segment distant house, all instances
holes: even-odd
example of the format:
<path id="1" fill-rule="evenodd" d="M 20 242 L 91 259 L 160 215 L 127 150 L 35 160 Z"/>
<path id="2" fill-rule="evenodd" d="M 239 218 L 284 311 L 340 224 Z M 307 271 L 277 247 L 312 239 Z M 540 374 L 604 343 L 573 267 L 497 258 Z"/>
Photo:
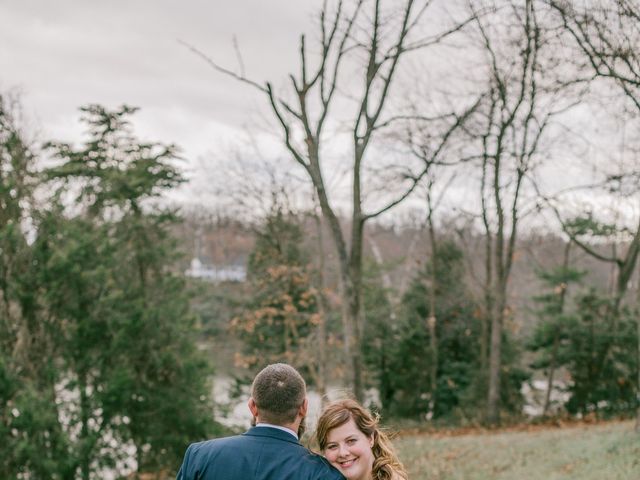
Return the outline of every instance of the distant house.
<path id="1" fill-rule="evenodd" d="M 193 278 L 197 278 L 215 283 L 226 282 L 246 282 L 246 268 L 242 265 L 223 265 L 225 266 L 207 265 L 203 264 L 199 258 L 193 258 L 190 263 L 190 267 L 185 271 L 185 275 Z"/>

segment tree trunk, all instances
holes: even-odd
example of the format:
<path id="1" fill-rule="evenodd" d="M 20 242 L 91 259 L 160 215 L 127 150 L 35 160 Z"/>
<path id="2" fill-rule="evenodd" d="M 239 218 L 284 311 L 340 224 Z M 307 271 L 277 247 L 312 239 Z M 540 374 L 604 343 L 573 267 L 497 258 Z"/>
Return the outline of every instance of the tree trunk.
<path id="1" fill-rule="evenodd" d="M 363 396 L 361 357 L 360 351 L 361 299 L 362 235 L 364 223 L 360 218 L 360 204 L 354 206 L 353 222 L 351 226 L 352 241 L 350 252 L 348 250 L 339 221 L 329 202 L 320 170 L 320 163 L 316 151 L 312 157 L 313 168 L 309 170 L 321 209 L 324 218 L 327 223 L 337 254 L 340 273 L 340 284 L 342 296 L 342 314 L 344 333 L 344 347 L 347 360 L 351 365 L 350 380 L 355 397 L 362 402 Z M 355 191 L 354 196 L 359 196 L 359 189 L 354 186 Z M 360 177 L 356 176 L 354 180 L 354 185 Z"/>
<path id="2" fill-rule="evenodd" d="M 638 281 L 636 304 L 637 339 L 637 374 L 636 397 L 636 409 L 637 407 L 636 415 L 635 432 L 640 434 L 640 272 L 638 272 Z"/>
<path id="3" fill-rule="evenodd" d="M 358 401 L 364 402 L 364 391 L 361 346 L 361 333 L 363 312 L 361 302 L 361 293 L 358 287 L 354 285 L 348 294 L 349 303 L 348 316 L 346 320 L 351 328 L 351 341 L 350 348 L 352 372 L 352 376 L 353 394 Z"/>
<path id="4" fill-rule="evenodd" d="M 80 447 L 79 451 L 80 455 L 79 462 L 82 480 L 90 480 L 90 433 L 89 428 L 90 408 L 89 399 L 87 393 L 86 375 L 80 372 L 78 381 L 80 392 L 80 414 L 81 420 L 80 443 Z"/>
<path id="5" fill-rule="evenodd" d="M 555 373 L 557 360 L 557 354 L 559 346 L 561 332 L 559 328 L 556 328 L 554 334 L 554 339 L 550 361 L 545 401 L 543 411 L 543 416 L 546 416 L 550 407 L 551 399 L 551 395 Z M 564 307 L 566 295 L 567 287 L 566 283 L 559 286 L 560 290 L 559 295 L 560 295 L 557 315 L 562 315 L 564 311 Z M 572 242 L 570 238 L 564 250 L 563 271 L 565 274 L 569 265 L 569 255 Z"/>
<path id="6" fill-rule="evenodd" d="M 504 231 L 505 217 L 502 202 L 500 181 L 501 173 L 501 141 L 498 141 L 497 153 L 494 157 L 493 172 L 492 193 L 494 198 L 498 224 L 497 232 L 495 238 L 496 243 L 493 260 L 495 264 L 496 279 L 495 277 L 493 296 L 495 301 L 493 310 L 491 314 L 491 323 L 487 407 L 487 422 L 491 425 L 497 425 L 500 421 L 500 410 L 502 334 L 506 301 L 506 286 L 508 272 L 504 268 L 504 249 L 505 235 Z"/>
<path id="7" fill-rule="evenodd" d="M 493 281 L 493 244 L 492 246 L 493 238 L 488 217 L 488 206 L 484 193 L 487 182 L 488 156 L 486 155 L 487 151 L 487 138 L 483 138 L 483 148 L 485 153 L 482 164 L 481 191 L 481 211 L 483 223 L 485 231 L 485 257 L 484 261 L 485 273 L 484 296 L 484 308 L 480 316 L 481 327 L 480 338 L 480 392 L 486 392 L 488 388 L 489 356 L 489 344 L 490 320 L 493 309 L 493 298 L 491 289 Z"/>
<path id="8" fill-rule="evenodd" d="M 393 287 L 393 283 L 388 272 L 383 270 L 384 259 L 375 238 L 370 235 L 368 238 L 375 261 L 381 269 L 382 273 L 382 282 L 385 296 L 389 305 L 390 311 L 388 322 L 391 330 L 390 334 L 396 327 L 397 318 L 396 314 L 397 302 L 391 293 Z M 379 347 L 380 362 L 378 367 L 380 374 L 380 380 L 378 385 L 382 409 L 386 407 L 390 404 L 393 394 L 391 386 L 391 375 L 394 373 L 388 371 L 386 343 L 384 339 L 376 346 Z"/>
<path id="9" fill-rule="evenodd" d="M 554 340 L 552 349 L 547 382 L 547 386 L 545 394 L 545 400 L 543 410 L 543 416 L 547 416 L 550 407 L 551 399 L 551 392 L 552 392 L 556 366 L 557 353 L 559 345 L 559 334 L 556 329 L 554 336 Z"/>
<path id="10" fill-rule="evenodd" d="M 637 348 L 637 358 L 638 372 L 636 396 L 637 407 L 636 418 L 635 431 L 640 434 L 640 315 L 637 315 L 637 339 L 638 343 Z"/>
<path id="11" fill-rule="evenodd" d="M 429 314 L 427 320 L 430 342 L 430 350 L 431 354 L 429 371 L 431 392 L 430 393 L 429 407 L 426 418 L 430 419 L 434 416 L 437 390 L 438 362 L 439 357 L 437 332 L 436 299 L 438 283 L 438 274 L 436 266 L 439 260 L 437 248 L 437 243 L 433 218 L 433 205 L 431 197 L 431 190 L 433 183 L 429 182 L 427 193 L 427 205 L 428 209 L 427 220 L 430 247 L 431 249 L 431 273 L 429 293 Z"/>
<path id="12" fill-rule="evenodd" d="M 316 299 L 318 307 L 319 319 L 319 323 L 317 329 L 317 362 L 316 385 L 317 391 L 321 399 L 322 406 L 324 406 L 327 400 L 326 396 L 327 380 L 327 365 L 326 344 L 327 338 L 326 321 L 328 309 L 325 293 L 325 278 L 324 274 L 325 266 L 325 250 L 322 221 L 320 215 L 314 214 L 314 218 L 316 225 L 318 244 L 318 259 L 319 263 L 317 267 L 317 289 Z"/>
<path id="13" fill-rule="evenodd" d="M 489 362 L 487 417 L 487 423 L 491 425 L 498 425 L 500 421 L 500 402 L 501 380 L 502 327 L 503 323 L 505 303 L 504 297 L 501 295 L 496 303 L 491 318 L 491 336 Z"/>
<path id="14" fill-rule="evenodd" d="M 317 349 L 318 355 L 318 363 L 316 385 L 317 392 L 320 396 L 322 405 L 326 404 L 327 376 L 327 368 L 326 341 L 327 334 L 326 329 L 326 322 L 327 310 L 325 306 L 326 301 L 324 297 L 324 293 L 320 292 L 318 296 L 320 296 L 318 305 L 319 315 L 320 315 L 318 329 Z"/>

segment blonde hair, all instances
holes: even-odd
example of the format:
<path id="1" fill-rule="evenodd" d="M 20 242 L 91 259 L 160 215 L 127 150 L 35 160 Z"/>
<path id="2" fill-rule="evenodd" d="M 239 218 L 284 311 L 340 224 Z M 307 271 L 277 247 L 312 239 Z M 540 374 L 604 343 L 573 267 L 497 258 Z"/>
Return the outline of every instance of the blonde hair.
<path id="1" fill-rule="evenodd" d="M 379 417 L 373 415 L 365 408 L 356 401 L 351 399 L 346 399 L 333 402 L 323 409 L 316 428 L 316 438 L 321 451 L 325 450 L 329 431 L 342 425 L 353 419 L 358 429 L 368 437 L 373 437 L 372 451 L 374 456 L 372 475 L 373 480 L 383 480 L 408 479 L 407 473 L 395 452 L 387 435 L 378 426 Z"/>

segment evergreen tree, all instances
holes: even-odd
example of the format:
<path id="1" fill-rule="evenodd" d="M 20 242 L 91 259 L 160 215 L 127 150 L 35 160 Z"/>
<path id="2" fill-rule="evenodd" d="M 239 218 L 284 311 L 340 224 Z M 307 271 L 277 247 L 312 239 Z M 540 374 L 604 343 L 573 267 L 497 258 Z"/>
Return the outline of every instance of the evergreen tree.
<path id="1" fill-rule="evenodd" d="M 551 393 L 553 389 L 557 369 L 566 364 L 571 354 L 567 347 L 571 329 L 576 326 L 575 310 L 567 299 L 570 287 L 580 281 L 585 273 L 569 267 L 569 255 L 571 243 L 568 243 L 565 249 L 565 259 L 562 266 L 546 271 L 539 272 L 539 276 L 546 288 L 544 293 L 533 298 L 539 306 L 537 313 L 539 320 L 526 348 L 538 354 L 531 366 L 535 369 L 542 369 L 546 372 L 547 382 L 543 414 L 547 414 L 551 406 Z"/>
<path id="2" fill-rule="evenodd" d="M 392 404 L 396 386 L 393 357 L 396 353 L 396 344 L 398 340 L 397 321 L 389 301 L 389 297 L 383 285 L 382 278 L 381 266 L 372 262 L 365 262 L 363 274 L 363 293 L 365 316 L 362 347 L 362 354 L 367 370 L 365 385 L 377 387 L 380 397 L 380 407 L 387 408 Z"/>
<path id="3" fill-rule="evenodd" d="M 36 160 L 34 152 L 21 129 L 19 99 L 10 95 L 0 95 L 0 444 L 0 478 L 14 478 L 20 475 L 29 475 L 33 478 L 70 478 L 67 466 L 67 443 L 59 422 L 54 390 L 56 377 L 55 352 L 55 326 L 45 314 L 36 273 L 39 267 L 38 259 L 28 241 L 29 224 L 35 217 L 33 191 L 37 183 Z"/>
<path id="4" fill-rule="evenodd" d="M 462 256 L 461 250 L 451 241 L 442 241 L 423 271 L 414 279 L 403 300 L 404 309 L 399 344 L 394 360 L 394 368 L 398 373 L 395 378 L 397 385 L 393 411 L 402 416 L 422 416 L 429 410 L 430 395 L 436 395 L 434 417 L 445 416 L 460 408 L 464 393 L 470 386 L 477 368 L 477 323 L 473 318 L 474 306 L 464 286 Z M 427 363 L 432 356 L 430 352 L 429 332 L 427 321 L 429 310 L 429 294 L 431 269 L 436 269 L 438 281 L 436 293 L 437 336 L 439 353 L 438 360 L 437 392 L 432 392 Z"/>
<path id="5" fill-rule="evenodd" d="M 565 365 L 571 376 L 572 384 L 570 388 L 571 397 L 566 408 L 573 413 L 601 412 L 630 412 L 634 410 L 637 402 L 632 391 L 637 391 L 638 365 L 637 351 L 638 343 L 637 330 L 626 299 L 640 249 L 640 235 L 637 231 L 632 237 L 626 248 L 614 248 L 612 256 L 601 253 L 590 243 L 594 240 L 618 243 L 621 234 L 629 232 L 626 227 L 598 220 L 590 213 L 563 222 L 563 227 L 572 242 L 592 257 L 615 265 L 613 288 L 606 295 L 593 288 L 576 299 L 575 316 L 567 327 Z M 620 191 L 619 179 L 611 177 L 611 191 Z"/>
<path id="6" fill-rule="evenodd" d="M 41 173 L 35 172 L 35 157 L 18 128 L 11 104 L 0 96 L 0 437 L 0 478 L 64 479 L 99 478 L 106 468 L 118 472 L 132 467 L 130 456 L 133 447 L 139 471 L 171 470 L 178 465 L 186 444 L 221 431 L 211 420 L 207 377 L 213 373 L 194 345 L 193 320 L 183 279 L 174 272 L 177 248 L 169 233 L 175 214 L 150 201 L 182 180 L 174 164 L 175 147 L 137 142 L 131 131 L 127 117 L 135 110 L 127 107 L 112 112 L 96 105 L 83 109 L 89 140 L 79 148 L 59 142 L 46 145 L 59 161 L 57 166 Z M 43 206 L 36 208 L 31 192 L 40 185 L 51 194 Z"/>
<path id="7" fill-rule="evenodd" d="M 251 297 L 242 314 L 233 319 L 231 327 L 243 341 L 245 348 L 238 361 L 244 367 L 251 368 L 263 363 L 282 361 L 290 363 L 304 371 L 315 367 L 315 357 L 309 353 L 319 320 L 315 290 L 312 286 L 307 257 L 301 246 L 303 238 L 302 229 L 292 216 L 286 214 L 277 206 L 273 213 L 266 218 L 264 225 L 257 233 L 255 246 L 248 261 L 248 278 Z"/>
<path id="8" fill-rule="evenodd" d="M 80 437 L 78 460 L 83 476 L 88 479 L 98 458 L 109 466 L 119 459 L 120 451 L 104 458 L 104 443 L 114 436 L 122 446 L 130 441 L 135 447 L 139 471 L 175 467 L 188 441 L 213 434 L 206 378 L 213 373 L 203 358 L 197 353 L 191 332 L 193 321 L 183 280 L 171 269 L 176 257 L 176 244 L 168 233 L 175 214 L 149 201 L 183 181 L 175 165 L 176 147 L 138 142 L 131 132 L 128 117 L 136 110 L 125 106 L 115 112 L 93 105 L 83 109 L 90 139 L 78 150 L 67 144 L 49 144 L 62 164 L 47 172 L 50 178 L 63 180 L 67 191 L 79 187 L 78 203 L 85 209 L 64 224 L 67 231 L 55 248 L 63 254 L 52 256 L 48 272 L 59 270 L 65 281 L 57 285 L 55 313 L 69 324 L 65 359 L 70 381 L 69 389 L 79 391 Z"/>
<path id="9" fill-rule="evenodd" d="M 635 386 L 633 380 L 637 371 L 635 323 L 627 309 L 623 308 L 618 318 L 610 315 L 612 299 L 599 293 L 592 288 L 575 296 L 575 302 L 569 302 L 566 298 L 569 287 L 580 281 L 584 273 L 571 268 L 566 264 L 562 266 L 539 274 L 548 290 L 535 298 L 540 306 L 538 313 L 539 320 L 527 347 L 538 354 L 531 368 L 545 370 L 549 381 L 544 411 L 548 412 L 550 392 L 555 369 L 565 368 L 572 382 L 566 387 L 571 396 L 566 406 L 569 413 L 586 415 L 590 412 L 629 413 L 633 411 Z"/>
<path id="10" fill-rule="evenodd" d="M 434 419 L 443 418 L 456 421 L 475 420 L 481 412 L 482 405 L 478 403 L 477 387 L 480 373 L 479 344 L 480 327 L 476 317 L 476 307 L 464 284 L 463 253 L 452 241 L 442 241 L 423 271 L 414 279 L 403 299 L 403 309 L 394 349 L 389 362 L 392 395 L 385 406 L 395 415 L 406 417 L 424 418 L 430 408 L 430 400 L 434 397 Z M 516 367 L 517 350 L 513 341 L 505 338 L 503 381 L 502 386 L 502 404 L 508 411 L 518 412 L 521 406 L 519 390 L 521 382 L 526 376 L 522 370 Z M 431 269 L 435 269 L 438 280 L 435 293 L 437 322 L 436 329 L 438 356 L 436 391 L 432 391 L 428 361 L 432 358 L 428 326 L 430 281 L 433 277 Z"/>
<path id="11" fill-rule="evenodd" d="M 631 413 L 635 412 L 635 375 L 638 370 L 636 325 L 635 320 L 628 310 L 624 307 L 615 327 L 611 324 L 611 318 L 607 313 L 611 300 L 592 289 L 577 299 L 577 314 L 569 328 L 565 355 L 566 367 L 570 374 L 572 383 L 569 389 L 571 396 L 566 406 L 569 412 L 585 414 L 591 412 L 608 414 Z"/>

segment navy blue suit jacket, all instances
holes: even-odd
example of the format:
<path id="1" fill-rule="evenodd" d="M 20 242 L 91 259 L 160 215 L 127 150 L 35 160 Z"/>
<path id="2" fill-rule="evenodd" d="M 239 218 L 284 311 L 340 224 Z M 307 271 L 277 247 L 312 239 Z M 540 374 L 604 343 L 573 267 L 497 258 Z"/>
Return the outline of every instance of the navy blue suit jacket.
<path id="1" fill-rule="evenodd" d="M 188 447 L 176 480 L 344 480 L 343 476 L 322 457 L 302 446 L 293 435 L 281 430 L 263 426 L 252 428 L 242 435 L 216 439 L 192 444 Z"/>

